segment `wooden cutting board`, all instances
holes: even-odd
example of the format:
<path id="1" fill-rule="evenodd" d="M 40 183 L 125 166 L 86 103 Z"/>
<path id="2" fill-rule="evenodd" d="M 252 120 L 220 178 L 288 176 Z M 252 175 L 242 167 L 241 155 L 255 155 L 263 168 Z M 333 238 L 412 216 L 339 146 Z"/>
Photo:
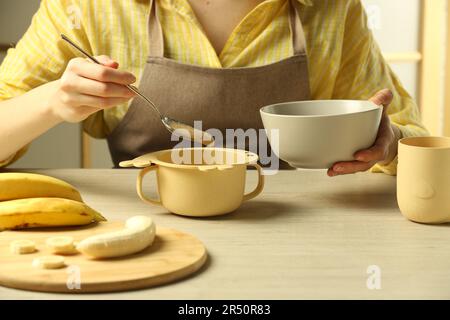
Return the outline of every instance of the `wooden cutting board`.
<path id="1" fill-rule="evenodd" d="M 37 229 L 0 232 L 0 285 L 15 288 L 35 291 L 79 293 L 124 291 L 149 287 L 169 283 L 192 274 L 200 268 L 206 260 L 207 255 L 205 247 L 198 239 L 191 235 L 172 229 L 157 227 L 156 237 L 152 246 L 139 253 L 125 257 L 105 260 L 93 260 L 80 254 L 65 257 L 66 267 L 61 269 L 51 270 L 38 269 L 32 266 L 32 260 L 37 257 L 51 254 L 45 244 L 47 238 L 59 235 L 68 235 L 79 241 L 94 234 L 116 230 L 123 227 L 123 223 L 117 222 L 106 222 L 81 228 Z M 26 239 L 35 241 L 38 250 L 36 253 L 21 255 L 11 253 L 9 248 L 11 240 Z"/>

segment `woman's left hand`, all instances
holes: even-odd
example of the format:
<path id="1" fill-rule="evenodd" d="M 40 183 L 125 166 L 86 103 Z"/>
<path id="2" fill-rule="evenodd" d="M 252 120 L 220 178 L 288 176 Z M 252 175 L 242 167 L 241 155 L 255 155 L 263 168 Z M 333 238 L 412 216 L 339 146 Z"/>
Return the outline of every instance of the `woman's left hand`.
<path id="1" fill-rule="evenodd" d="M 387 164 L 394 160 L 397 154 L 397 146 L 398 140 L 402 137 L 399 128 L 391 124 L 387 111 L 389 105 L 393 99 L 393 93 L 388 89 L 383 89 L 374 95 L 370 100 L 377 105 L 383 105 L 383 113 L 376 141 L 372 147 L 368 149 L 356 152 L 354 156 L 355 160 L 353 161 L 335 163 L 327 172 L 328 176 L 333 177 L 338 175 L 349 174 L 366 171 L 378 163 L 383 164 Z"/>

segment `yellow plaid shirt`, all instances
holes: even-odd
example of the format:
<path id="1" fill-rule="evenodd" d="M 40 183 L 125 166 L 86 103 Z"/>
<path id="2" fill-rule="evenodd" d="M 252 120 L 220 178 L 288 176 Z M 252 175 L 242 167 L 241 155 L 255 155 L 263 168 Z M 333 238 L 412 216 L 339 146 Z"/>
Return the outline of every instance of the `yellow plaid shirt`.
<path id="1" fill-rule="evenodd" d="M 12 98 L 50 81 L 57 79 L 62 75 L 69 60 L 79 55 L 59 39 L 60 33 L 65 33 L 94 55 L 107 54 L 120 63 L 121 68 L 132 72 L 139 78 L 143 70 L 148 52 L 147 20 L 149 11 L 149 1 L 143 0 L 42 0 L 40 8 L 34 17 L 29 29 L 14 49 L 10 49 L 0 69 L 0 100 Z M 426 135 L 426 131 L 421 124 L 417 106 L 386 63 L 367 25 L 366 15 L 359 0 L 338 1 L 332 0 L 298 0 L 301 5 L 301 17 L 305 33 L 309 60 L 310 82 L 313 99 L 367 99 L 380 89 L 391 88 L 396 96 L 389 110 L 392 122 L 398 126 L 404 136 Z M 225 68 L 259 66 L 278 61 L 293 55 L 288 16 L 288 0 L 266 0 L 251 11 L 232 32 L 222 52 L 218 55 L 207 38 L 187 0 L 157 0 L 160 8 L 159 15 L 164 32 L 166 57 L 182 62 L 215 68 Z M 119 122 L 127 111 L 129 105 L 121 105 L 90 117 L 84 124 L 84 128 L 90 135 L 100 138 L 105 137 Z M 395 161 L 387 166 L 376 166 L 373 170 L 395 175 L 396 165 Z"/>

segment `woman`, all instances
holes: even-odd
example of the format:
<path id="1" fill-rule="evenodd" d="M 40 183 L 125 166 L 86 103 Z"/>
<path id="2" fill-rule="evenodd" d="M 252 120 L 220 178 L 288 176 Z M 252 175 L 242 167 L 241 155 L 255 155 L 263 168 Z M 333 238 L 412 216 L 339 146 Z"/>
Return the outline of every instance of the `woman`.
<path id="1" fill-rule="evenodd" d="M 420 122 L 417 107 L 384 60 L 367 25 L 365 13 L 359 0 L 344 1 L 322 0 L 164 0 L 99 0 L 95 1 L 43 0 L 30 28 L 15 49 L 10 50 L 0 69 L 0 153 L 1 166 L 7 165 L 22 155 L 28 143 L 60 122 L 83 122 L 85 129 L 91 136 L 108 139 L 114 163 L 132 156 L 167 147 L 170 138 L 153 113 L 138 99 L 131 100 L 134 96 L 124 85 L 139 82 L 140 88 L 167 114 L 188 123 L 202 119 L 205 128 L 254 128 L 262 126 L 257 108 L 276 102 L 313 99 L 371 99 L 385 108 L 377 140 L 372 148 L 355 153 L 355 161 L 338 163 L 328 170 L 329 176 L 372 170 L 394 175 L 396 171 L 397 142 L 401 137 L 427 134 Z M 60 33 L 64 33 L 100 59 L 104 66 L 91 64 L 60 40 Z"/>

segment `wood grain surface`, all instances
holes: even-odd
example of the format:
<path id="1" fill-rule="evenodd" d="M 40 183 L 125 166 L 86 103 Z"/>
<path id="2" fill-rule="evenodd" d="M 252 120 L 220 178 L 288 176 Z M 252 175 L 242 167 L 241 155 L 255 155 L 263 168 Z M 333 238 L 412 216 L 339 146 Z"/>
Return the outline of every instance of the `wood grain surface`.
<path id="1" fill-rule="evenodd" d="M 32 267 L 32 259 L 52 254 L 45 244 L 47 238 L 61 235 L 73 237 L 75 241 L 79 241 L 91 235 L 115 230 L 123 229 L 123 222 L 106 222 L 81 228 L 42 229 L 1 232 L 0 241 L 0 254 L 2 262 L 0 266 L 0 284 L 9 287 L 35 291 L 80 293 L 93 292 L 111 292 L 145 288 L 172 282 L 195 272 L 202 266 L 206 259 L 206 250 L 202 243 L 193 236 L 172 229 L 157 227 L 157 235 L 152 245 L 139 253 L 119 258 L 99 260 L 90 259 L 81 254 L 65 256 L 66 267 L 52 270 Z M 10 252 L 9 246 L 12 241 L 26 239 L 35 241 L 38 250 L 34 253 L 19 255 Z"/>

